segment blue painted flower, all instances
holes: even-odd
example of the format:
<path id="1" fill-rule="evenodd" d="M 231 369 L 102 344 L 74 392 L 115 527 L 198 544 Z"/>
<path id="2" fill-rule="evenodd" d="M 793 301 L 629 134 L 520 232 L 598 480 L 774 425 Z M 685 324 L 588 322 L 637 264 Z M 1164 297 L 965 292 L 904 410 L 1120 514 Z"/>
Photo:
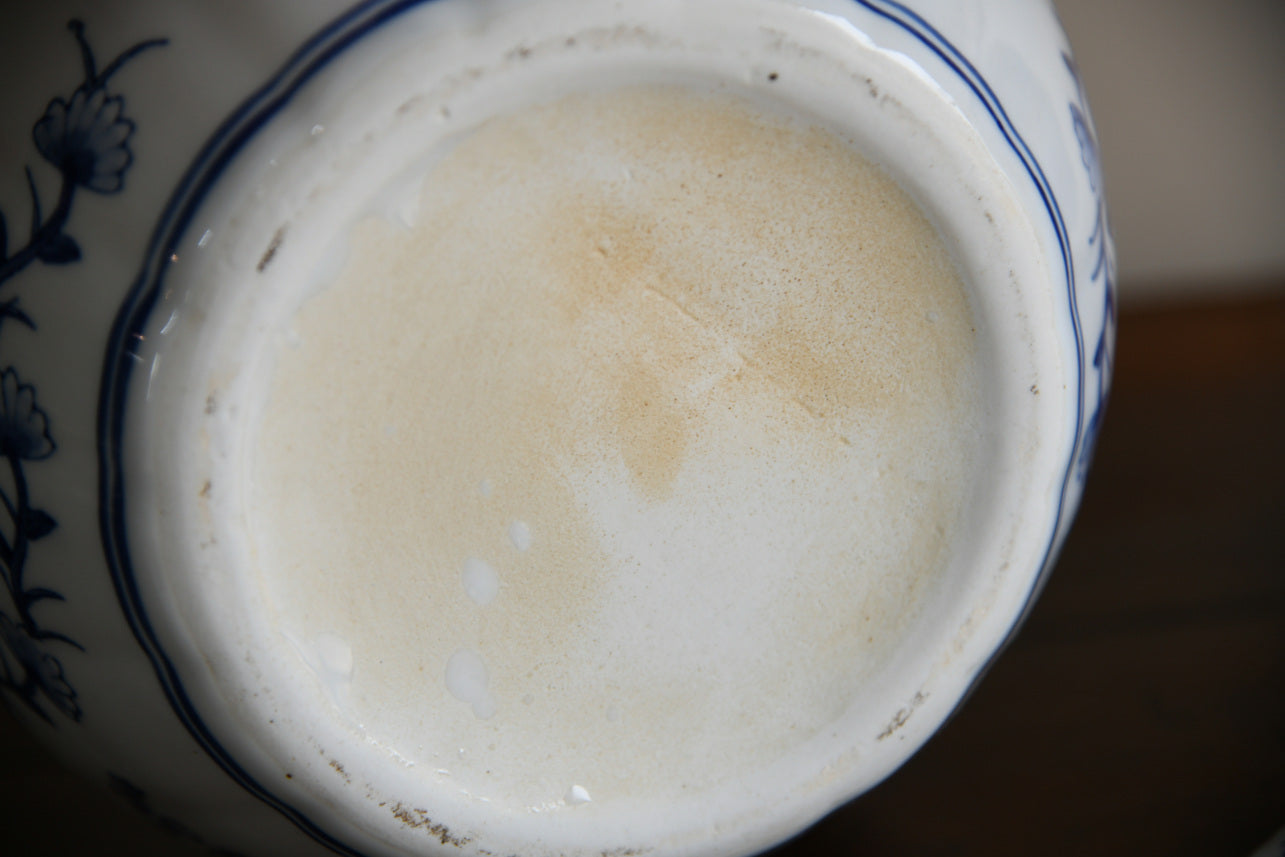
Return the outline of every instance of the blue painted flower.
<path id="1" fill-rule="evenodd" d="M 1095 194 L 1099 194 L 1102 186 L 1102 165 L 1098 138 L 1086 108 L 1083 83 L 1076 64 L 1069 54 L 1063 53 L 1064 62 L 1076 85 L 1080 103 L 1071 102 L 1069 106 L 1072 118 L 1072 127 L 1080 149 L 1082 162 L 1086 169 L 1091 189 Z"/>
<path id="2" fill-rule="evenodd" d="M 53 99 L 32 132 L 35 145 L 44 159 L 56 167 L 69 182 L 93 191 L 104 194 L 118 192 L 123 186 L 124 175 L 134 158 L 127 144 L 135 126 L 133 122 L 123 116 L 124 103 L 122 97 L 110 97 L 100 81 L 77 88 L 68 102 L 58 98 Z"/>
<path id="3" fill-rule="evenodd" d="M 1079 105 L 1071 104 L 1072 124 L 1081 152 L 1082 161 L 1088 174 L 1091 190 L 1097 193 L 1101 185 L 1102 172 L 1099 145 L 1095 134 L 1087 115 Z"/>
<path id="4" fill-rule="evenodd" d="M 40 460 L 52 455 L 55 445 L 49 433 L 47 416 L 36 404 L 34 387 L 21 383 L 14 369 L 11 367 L 0 373 L 0 455 L 23 460 Z"/>
<path id="5" fill-rule="evenodd" d="M 26 683 L 35 691 L 39 690 L 61 712 L 74 720 L 79 720 L 82 713 L 75 691 L 65 679 L 63 666 L 57 658 L 41 649 L 34 640 L 4 614 L 0 612 L 0 637 L 27 674 Z"/>

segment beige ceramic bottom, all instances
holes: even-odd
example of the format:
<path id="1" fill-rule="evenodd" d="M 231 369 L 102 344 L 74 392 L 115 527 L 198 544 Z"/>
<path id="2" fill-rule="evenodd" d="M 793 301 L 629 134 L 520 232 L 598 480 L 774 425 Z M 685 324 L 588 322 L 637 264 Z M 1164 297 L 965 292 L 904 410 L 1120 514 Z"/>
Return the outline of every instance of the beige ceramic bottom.
<path id="1" fill-rule="evenodd" d="M 472 38 L 473 75 L 451 77 L 451 36 L 426 16 L 381 35 L 323 77 L 240 155 L 200 211 L 153 333 L 158 349 L 131 455 L 147 475 L 136 495 L 158 513 L 134 533 L 139 574 L 196 703 L 222 740 L 275 795 L 369 854 L 430 847 L 473 854 L 736 853 L 770 844 L 886 775 L 947 715 L 1023 604 L 1048 534 L 1022 526 L 1023 514 L 1046 515 L 1057 450 L 1039 427 L 1065 423 L 1056 401 L 1030 392 L 1058 381 L 1045 267 L 1012 189 L 943 95 L 912 69 L 815 19 L 772 5 L 799 41 L 772 41 L 757 24 L 683 19 L 681 40 L 664 14 L 635 30 L 601 30 L 589 19 L 570 35 L 519 15 Z M 423 50 L 423 32 L 440 34 L 441 51 Z M 609 21 L 610 4 L 585 4 Z"/>

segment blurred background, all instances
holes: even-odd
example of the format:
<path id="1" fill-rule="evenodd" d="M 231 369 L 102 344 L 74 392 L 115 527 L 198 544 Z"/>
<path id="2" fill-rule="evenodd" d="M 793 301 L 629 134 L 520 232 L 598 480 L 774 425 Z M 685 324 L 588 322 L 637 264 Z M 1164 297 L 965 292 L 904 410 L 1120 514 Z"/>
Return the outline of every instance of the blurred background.
<path id="1" fill-rule="evenodd" d="M 1055 573 L 1026 626 L 959 714 L 912 761 L 885 783 L 779 851 L 779 857 L 820 854 L 903 855 L 1250 855 L 1285 822 L 1285 386 L 1285 0 L 1058 0 L 1057 6 L 1076 52 L 1097 123 L 1118 253 L 1121 311 L 1114 391 L 1083 506 Z M 0 710 L 0 836 L 20 827 L 31 835 L 5 845 L 12 857 L 78 854 L 194 857 L 205 852 L 62 770 Z"/>
<path id="2" fill-rule="evenodd" d="M 1280 0 L 1056 0 L 1056 6 L 1076 54 L 1100 135 L 1110 214 L 1117 243 L 1121 300 L 1127 306 L 1153 302 L 1280 295 L 1285 285 L 1285 3 Z"/>

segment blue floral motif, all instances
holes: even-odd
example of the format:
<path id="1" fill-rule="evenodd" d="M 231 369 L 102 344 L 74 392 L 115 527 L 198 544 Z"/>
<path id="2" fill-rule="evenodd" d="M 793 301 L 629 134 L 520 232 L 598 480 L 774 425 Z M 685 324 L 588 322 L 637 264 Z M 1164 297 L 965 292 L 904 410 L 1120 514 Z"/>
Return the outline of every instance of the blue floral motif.
<path id="1" fill-rule="evenodd" d="M 33 504 L 26 467 L 51 457 L 57 449 L 46 412 L 38 405 L 36 387 L 24 382 L 14 366 L 0 370 L 0 542 L 0 587 L 8 601 L 0 600 L 0 685 L 47 722 L 54 723 L 50 709 L 78 722 L 83 715 L 78 696 L 66 674 L 63 662 L 46 648 L 51 643 L 82 650 L 74 639 L 41 625 L 35 609 L 43 603 L 65 600 L 56 589 L 28 585 L 25 576 L 32 545 L 57 530 L 56 518 Z M 73 20 L 68 25 L 79 46 L 85 78 L 68 97 L 54 97 L 32 129 L 32 140 L 39 155 L 57 170 L 61 182 L 56 202 L 47 217 L 30 167 L 25 172 L 31 203 L 31 229 L 25 245 L 10 251 L 8 225 L 0 212 L 0 290 L 32 263 L 63 266 L 82 258 L 78 243 L 63 231 L 78 188 L 105 195 L 120 192 L 133 158 L 128 142 L 136 126 L 125 114 L 125 100 L 108 92 L 108 80 L 138 53 L 166 42 L 157 39 L 136 44 L 99 72 L 81 22 Z M 34 331 L 37 325 L 19 306 L 17 296 L 0 301 L 0 326 L 11 320 Z"/>
<path id="2" fill-rule="evenodd" d="M 30 235 L 26 244 L 10 254 L 6 221 L 0 213 L 0 285 L 32 263 L 65 264 L 80 260 L 80 246 L 63 231 L 78 187 L 105 195 L 123 190 L 125 174 L 134 159 L 127 143 L 136 126 L 124 114 L 124 98 L 112 95 L 106 88 L 111 77 L 140 52 L 166 43 L 162 40 L 149 40 L 133 46 L 99 72 L 81 22 L 73 19 L 68 26 L 79 44 L 85 79 L 68 98 L 56 97 L 50 101 L 43 116 L 34 124 L 31 137 L 42 158 L 58 170 L 61 183 L 56 203 L 47 218 L 42 213 L 43 206 L 30 168 L 25 172 L 32 205 Z"/>
<path id="3" fill-rule="evenodd" d="M 4 614 L 0 612 L 0 636 L 12 657 L 23 671 L 25 677 L 18 683 L 15 672 L 6 658 L 0 658 L 3 668 L 2 682 L 20 694 L 35 711 L 48 721 L 52 720 L 34 697 L 41 695 L 59 711 L 74 720 L 80 720 L 81 712 L 75 691 L 66 680 L 61 662 L 54 656 L 44 651 L 25 629 L 19 628 Z"/>
<path id="4" fill-rule="evenodd" d="M 49 432 L 47 415 L 36 405 L 34 387 L 22 384 L 13 368 L 9 368 L 0 373 L 0 456 L 30 461 L 37 461 L 48 457 L 54 452 L 55 446 Z"/>
<path id="5" fill-rule="evenodd" d="M 122 98 L 109 96 L 101 85 L 93 88 L 78 87 L 69 102 L 57 97 L 50 103 L 44 116 L 33 128 L 33 139 L 40 154 L 71 183 L 99 193 L 108 194 L 118 192 L 123 186 L 124 174 L 133 160 L 127 142 L 134 129 L 133 122 L 123 117 L 124 102 Z"/>
<path id="6" fill-rule="evenodd" d="M 9 520 L 9 527 L 0 526 L 0 579 L 18 617 L 17 623 L 0 609 L 0 685 L 16 693 L 30 708 L 49 722 L 51 718 L 39 701 L 40 697 L 73 720 L 80 720 L 81 710 L 74 690 L 66 679 L 61 661 L 41 647 L 44 641 L 58 641 L 79 649 L 79 644 L 63 634 L 41 627 L 32 610 L 40 601 L 63 600 L 61 593 L 42 587 L 27 587 L 23 579 L 32 544 L 53 532 L 58 525 L 50 514 L 32 505 L 24 463 L 44 460 L 57 449 L 49 431 L 48 417 L 38 405 L 34 387 L 22 383 L 12 366 L 0 372 L 0 458 L 9 465 L 8 486 L 0 486 L 0 503 Z"/>
<path id="7" fill-rule="evenodd" d="M 1081 157 L 1095 202 L 1094 223 L 1088 240 L 1095 262 L 1087 281 L 1092 284 L 1102 283 L 1103 325 L 1093 353 L 1093 364 L 1098 376 L 1097 392 L 1090 404 L 1090 414 L 1085 425 L 1085 436 L 1078 462 L 1078 476 L 1083 480 L 1100 434 L 1107 400 L 1114 357 L 1113 348 L 1116 320 L 1116 263 L 1103 189 L 1103 178 L 1098 138 L 1087 108 L 1083 84 L 1077 67 L 1070 55 L 1063 53 L 1063 60 L 1076 86 L 1077 100 L 1069 104 L 1073 130 L 1081 152 Z"/>

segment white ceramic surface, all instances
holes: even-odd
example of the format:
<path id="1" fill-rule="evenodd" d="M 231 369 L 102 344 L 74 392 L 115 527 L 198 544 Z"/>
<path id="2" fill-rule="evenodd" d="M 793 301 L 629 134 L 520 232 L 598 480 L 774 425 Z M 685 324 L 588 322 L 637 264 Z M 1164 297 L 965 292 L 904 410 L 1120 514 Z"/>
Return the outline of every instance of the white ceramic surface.
<path id="1" fill-rule="evenodd" d="M 427 2 L 231 4 L 111 3 L 89 10 L 55 1 L 24 9 L 0 35 L 0 201 L 0 433 L 4 591 L 0 596 L 0 696 L 64 759 L 158 818 L 179 822 L 203 842 L 243 854 L 751 853 L 790 835 L 889 774 L 947 718 L 1030 608 L 1072 520 L 1106 399 L 1114 330 L 1114 270 L 1093 127 L 1066 43 L 1048 5 L 1017 0 L 887 2 L 734 0 L 648 4 L 441 1 Z M 294 680 L 241 589 L 213 577 L 220 567 L 152 510 L 176 484 L 201 484 L 204 465 L 183 440 L 204 417 L 191 407 L 203 363 L 254 345 L 250 326 L 208 346 L 181 299 L 189 293 L 215 320 L 284 292 L 306 240 L 275 230 L 283 212 L 316 225 L 317 242 L 338 228 L 308 207 L 308 177 L 333 168 L 336 182 L 386 184 L 398 164 L 361 148 L 366 127 L 394 141 L 413 96 L 453 106 L 460 127 L 553 93 L 670 77 L 731 80 L 849 128 L 954 242 L 988 346 L 993 485 L 960 554 L 996 567 L 955 571 L 897 657 L 825 745 L 810 745 L 790 765 L 675 809 L 644 805 L 619 817 L 586 821 L 587 789 L 572 783 L 543 817 L 503 812 L 438 787 L 329 715 L 313 717 L 304 691 L 269 704 L 260 695 Z M 206 264 L 199 253 L 226 230 L 245 241 Z M 892 92 L 925 130 L 880 117 Z M 564 49 L 518 74 L 512 60 L 556 43 Z M 181 346 L 155 346 L 176 327 L 187 325 Z M 960 187 L 1004 209 L 972 209 Z M 263 668 L 239 667 L 244 652 L 262 652 Z M 255 288 L 211 289 L 220 276 Z M 1021 273 L 994 271 L 998 257 Z"/>

